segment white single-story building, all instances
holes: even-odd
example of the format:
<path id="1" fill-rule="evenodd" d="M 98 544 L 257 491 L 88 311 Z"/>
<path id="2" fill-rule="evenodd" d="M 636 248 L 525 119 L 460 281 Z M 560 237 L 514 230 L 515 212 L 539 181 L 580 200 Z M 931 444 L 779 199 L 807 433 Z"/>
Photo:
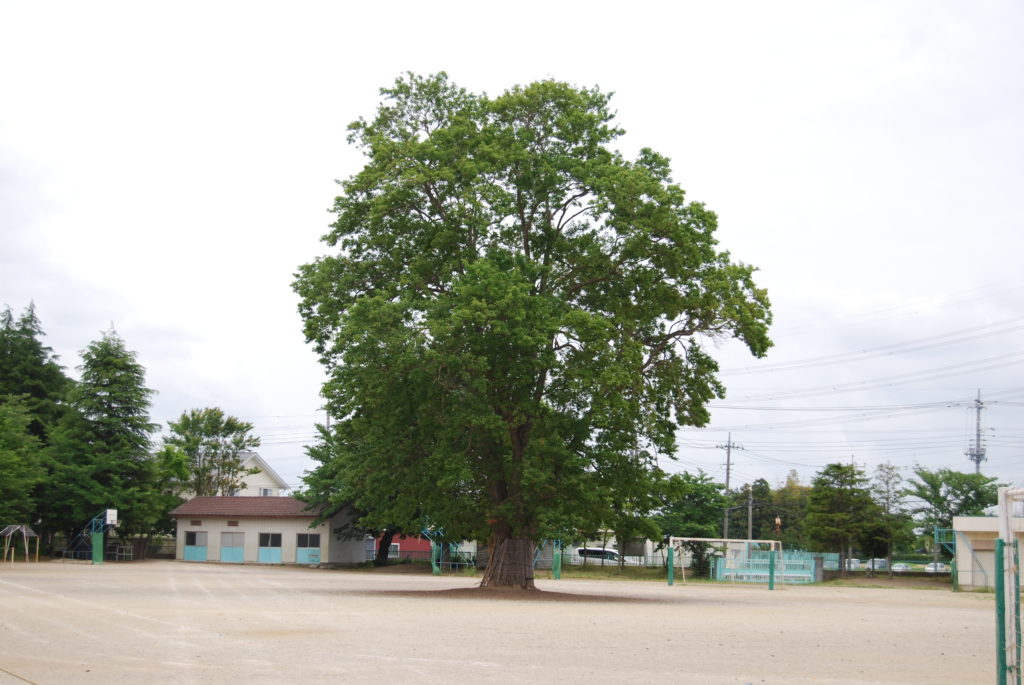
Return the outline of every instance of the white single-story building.
<path id="1" fill-rule="evenodd" d="M 999 517 L 971 516 L 969 517 L 953 517 L 953 528 L 956 541 L 956 563 L 958 582 L 962 589 L 971 589 L 992 588 L 995 584 L 995 542 L 998 536 Z M 1013 517 L 1011 527 L 1018 542 L 1020 553 L 1024 556 L 1024 518 Z"/>
<path id="2" fill-rule="evenodd" d="M 348 512 L 339 513 L 315 527 L 310 527 L 318 512 L 306 510 L 307 504 L 292 497 L 269 496 L 243 497 L 204 496 L 191 499 L 170 512 L 170 516 L 176 519 L 176 559 L 187 561 L 235 563 L 292 564 L 357 564 L 366 561 L 364 540 L 337 540 L 332 531 L 350 519 Z"/>

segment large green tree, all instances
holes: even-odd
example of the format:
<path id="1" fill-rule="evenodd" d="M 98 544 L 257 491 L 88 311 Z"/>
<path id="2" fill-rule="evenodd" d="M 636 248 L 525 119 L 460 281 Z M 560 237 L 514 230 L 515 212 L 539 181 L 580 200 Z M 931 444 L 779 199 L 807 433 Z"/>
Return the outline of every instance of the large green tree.
<path id="1" fill-rule="evenodd" d="M 930 529 L 934 527 L 952 529 L 954 516 L 974 516 L 983 515 L 986 509 L 996 504 L 998 499 L 998 486 L 996 478 L 987 477 L 979 473 L 965 473 L 946 468 L 931 470 L 918 465 L 914 470 L 915 477 L 908 480 L 904 494 L 919 501 L 911 508 L 919 523 Z"/>
<path id="2" fill-rule="evenodd" d="M 43 330 L 34 305 L 30 304 L 17 318 L 7 306 L 0 313 L 0 404 L 7 402 L 9 398 L 17 396 L 28 412 L 30 433 L 46 443 L 49 431 L 64 412 L 66 395 L 73 384 L 64 371 L 52 349 L 42 343 Z"/>
<path id="3" fill-rule="evenodd" d="M 252 435 L 253 425 L 232 416 L 227 415 L 219 408 L 205 408 L 185 411 L 178 420 L 169 422 L 170 434 L 164 438 L 164 444 L 174 450 L 179 450 L 184 457 L 187 466 L 186 479 L 182 485 L 183 490 L 198 496 L 231 495 L 245 486 L 244 478 L 259 471 L 243 468 L 246 452 L 261 445 L 259 437 Z"/>
<path id="4" fill-rule="evenodd" d="M 805 530 L 805 520 L 810 491 L 810 487 L 801 484 L 796 469 L 790 471 L 784 483 L 772 491 L 772 537 L 780 539 L 786 549 L 808 550 L 810 543 Z M 780 532 L 776 533 L 776 516 L 778 520 L 778 528 Z"/>
<path id="5" fill-rule="evenodd" d="M 666 543 L 670 537 L 715 538 L 719 536 L 721 515 L 728 500 L 721 484 L 715 482 L 701 470 L 694 474 L 686 472 L 669 476 L 663 490 L 663 503 L 653 517 Z M 686 546 L 693 556 L 697 573 L 707 574 L 710 556 L 714 550 L 709 544 L 701 542 L 687 542 Z"/>
<path id="6" fill-rule="evenodd" d="M 158 427 L 150 421 L 149 410 L 154 391 L 145 386 L 145 369 L 112 328 L 82 350 L 81 378 L 70 394 L 71 411 L 62 418 L 52 435 L 47 483 L 44 489 L 45 505 L 44 528 L 53 531 L 73 532 L 88 520 L 106 508 L 118 508 L 121 534 L 147 533 L 156 524 L 153 500 L 160 494 L 155 488 L 159 479 L 151 452 L 151 435 Z"/>
<path id="7" fill-rule="evenodd" d="M 0 404 L 0 526 L 11 524 L 30 524 L 34 522 L 35 507 L 34 492 L 45 476 L 41 440 L 31 432 L 32 418 L 23 397 L 7 396 Z"/>
<path id="8" fill-rule="evenodd" d="M 531 552 L 537 540 L 591 519 L 613 522 L 617 511 L 636 515 L 627 485 L 649 479 L 658 457 L 674 455 L 678 427 L 708 422 L 707 402 L 725 393 L 702 340 L 736 337 L 760 357 L 768 348 L 769 303 L 765 292 L 754 285 L 752 267 L 734 261 L 715 244 L 716 216 L 672 183 L 668 159 L 646 148 L 631 162 L 609 146 L 622 132 L 613 123 L 608 94 L 555 81 L 536 82 L 493 97 L 468 93 L 441 75 L 397 79 L 373 119 L 352 123 L 350 139 L 367 155 L 365 168 L 344 182 L 333 209 L 338 217 L 324 240 L 337 251 L 300 267 L 295 283 L 307 336 L 331 374 L 323 390 L 337 435 L 338 484 L 372 523 L 419 520 L 455 537 L 488 538 L 489 556 L 482 586 L 532 587 Z"/>
<path id="9" fill-rule="evenodd" d="M 879 510 L 879 515 L 868 529 L 861 545 L 873 559 L 879 552 L 886 555 L 890 577 L 892 574 L 892 559 L 894 547 L 913 541 L 913 523 L 909 513 L 905 508 L 905 492 L 903 486 L 903 478 L 896 466 L 890 463 L 885 463 L 877 465 L 870 487 L 873 498 Z"/>
<path id="10" fill-rule="evenodd" d="M 848 558 L 854 544 L 860 540 L 867 526 L 877 518 L 878 508 L 871 496 L 868 479 L 862 470 L 854 464 L 833 463 L 827 465 L 817 473 L 811 484 L 805 521 L 806 531 L 811 541 L 821 546 L 822 550 L 839 551 L 841 558 Z"/>

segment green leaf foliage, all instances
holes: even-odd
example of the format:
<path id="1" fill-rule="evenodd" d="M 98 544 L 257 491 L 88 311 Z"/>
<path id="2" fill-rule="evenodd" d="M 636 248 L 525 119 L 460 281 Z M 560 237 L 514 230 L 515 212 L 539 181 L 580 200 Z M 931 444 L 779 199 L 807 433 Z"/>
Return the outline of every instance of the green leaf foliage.
<path id="1" fill-rule="evenodd" d="M 852 464 L 835 463 L 826 465 L 813 479 L 807 506 L 807 515 L 804 523 L 806 532 L 811 542 L 823 551 L 835 551 L 845 554 L 852 545 L 860 539 L 865 528 L 877 518 L 878 508 L 871 496 L 867 478 L 861 469 Z"/>
<path id="2" fill-rule="evenodd" d="M 728 501 L 722 490 L 721 484 L 713 482 L 711 478 L 701 470 L 696 474 L 684 473 L 670 475 L 666 495 L 666 501 L 654 518 L 664 536 L 716 538 L 720 536 L 722 514 Z"/>
<path id="3" fill-rule="evenodd" d="M 178 454 L 184 469 L 183 490 L 196 496 L 231 495 L 245 486 L 244 476 L 256 474 L 258 470 L 246 469 L 242 467 L 246 457 L 244 453 L 259 446 L 260 438 L 249 434 L 254 429 L 252 424 L 227 415 L 220 408 L 205 408 L 185 411 L 178 420 L 169 422 L 170 435 L 164 438 L 165 447 L 173 448 L 168 455 Z"/>
<path id="4" fill-rule="evenodd" d="M 35 507 L 34 490 L 45 478 L 41 440 L 31 432 L 32 417 L 23 397 L 6 396 L 0 404 L 0 526 L 15 524 L 31 524 L 34 519 Z"/>
<path id="5" fill-rule="evenodd" d="M 936 527 L 951 529 L 953 516 L 982 516 L 986 509 L 998 503 L 998 486 L 995 478 L 987 477 L 979 473 L 964 473 L 945 468 L 931 470 L 917 465 L 914 470 L 915 478 L 909 479 L 905 494 L 921 502 L 911 509 L 918 521 L 929 529 Z"/>
<path id="6" fill-rule="evenodd" d="M 158 427 L 150 421 L 149 410 L 152 391 L 145 386 L 145 369 L 113 329 L 82 351 L 81 379 L 70 393 L 70 411 L 64 415 L 52 432 L 48 477 L 43 489 L 43 529 L 71 533 L 105 508 L 118 508 L 121 534 L 149 532 L 157 522 L 156 517 L 165 518 L 152 501 L 160 493 L 155 489 L 158 479 L 151 450 L 151 435 Z"/>
<path id="7" fill-rule="evenodd" d="M 30 304 L 19 317 L 15 318 L 9 306 L 0 311 L 0 403 L 6 402 L 8 397 L 18 397 L 28 411 L 30 433 L 47 443 L 49 431 L 66 409 L 62 404 L 73 383 L 65 374 L 52 350 L 41 342 L 43 331 L 34 306 Z"/>
<path id="8" fill-rule="evenodd" d="M 306 482 L 326 500 L 349 502 L 364 513 L 363 525 L 414 532 L 427 525 L 443 528 L 453 538 L 538 539 L 607 526 L 633 530 L 652 508 L 658 458 L 674 456 L 678 428 L 708 422 L 707 401 L 725 394 L 704 340 L 737 337 L 758 357 L 769 348 L 767 294 L 753 283 L 753 267 L 734 262 L 715 242 L 716 217 L 671 181 L 668 160 L 647 148 L 631 161 L 609 147 L 619 135 L 606 93 L 550 80 L 514 87 L 496 97 L 468 93 L 441 74 L 425 77 L 409 74 L 387 89 L 375 118 L 352 123 L 349 139 L 367 155 L 363 169 L 343 182 L 334 206 L 337 219 L 324 239 L 334 252 L 300 267 L 295 282 L 306 336 L 331 374 L 322 391 L 334 421 L 319 466 Z"/>

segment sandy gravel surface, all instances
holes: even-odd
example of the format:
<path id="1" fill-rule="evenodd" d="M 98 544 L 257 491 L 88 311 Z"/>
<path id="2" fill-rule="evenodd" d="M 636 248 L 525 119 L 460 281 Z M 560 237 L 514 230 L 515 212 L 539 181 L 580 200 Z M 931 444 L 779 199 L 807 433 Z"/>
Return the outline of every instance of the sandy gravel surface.
<path id="1" fill-rule="evenodd" d="M 0 685 L 11 683 L 344 683 L 919 683 L 959 685 L 994 682 L 994 604 L 992 596 L 928 590 L 792 587 L 769 592 L 766 587 L 579 580 L 538 581 L 543 593 L 479 593 L 474 578 L 260 566 L 239 566 L 158 561 L 99 565 L 50 563 L 0 565 Z"/>

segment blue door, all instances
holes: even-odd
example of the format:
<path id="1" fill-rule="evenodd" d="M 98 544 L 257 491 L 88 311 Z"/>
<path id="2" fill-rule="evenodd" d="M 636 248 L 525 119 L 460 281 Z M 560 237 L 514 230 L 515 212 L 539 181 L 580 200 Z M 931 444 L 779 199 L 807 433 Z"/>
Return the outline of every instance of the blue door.
<path id="1" fill-rule="evenodd" d="M 321 555 L 319 534 L 311 534 L 301 533 L 297 534 L 296 547 L 296 563 L 301 564 L 316 564 L 320 563 Z"/>
<path id="2" fill-rule="evenodd" d="M 259 533 L 258 562 L 266 564 L 282 564 L 282 537 L 280 533 Z"/>
<path id="3" fill-rule="evenodd" d="M 226 563 L 244 563 L 244 533 L 236 532 L 221 532 L 220 561 Z"/>
<path id="4" fill-rule="evenodd" d="M 184 554 L 183 557 L 185 561 L 198 561 L 203 562 L 207 561 L 207 533 L 204 531 L 186 531 L 185 536 Z"/>

